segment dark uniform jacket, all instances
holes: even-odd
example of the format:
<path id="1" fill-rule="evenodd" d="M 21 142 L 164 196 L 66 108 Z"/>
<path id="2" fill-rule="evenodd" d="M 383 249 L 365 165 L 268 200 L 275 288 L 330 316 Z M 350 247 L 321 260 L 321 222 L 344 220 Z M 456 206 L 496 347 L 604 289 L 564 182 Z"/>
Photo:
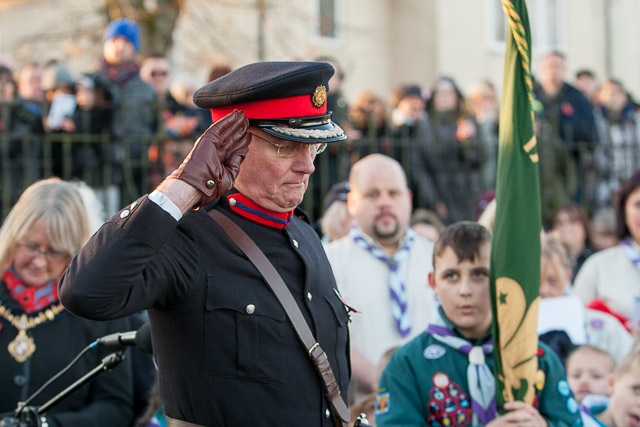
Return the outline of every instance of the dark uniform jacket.
<path id="1" fill-rule="evenodd" d="M 98 322 L 82 319 L 64 310 L 53 319 L 28 330 L 27 334 L 32 338 L 36 347 L 32 356 L 23 363 L 18 363 L 7 351 L 8 345 L 18 336 L 18 330 L 5 319 L 0 317 L 0 414 L 4 417 L 11 417 L 19 402 L 23 401 L 66 367 L 86 347 L 97 339 L 106 335 L 131 330 L 129 319 L 119 319 L 106 322 Z M 87 426 L 106 427 L 128 427 L 133 420 L 133 382 L 130 351 L 126 351 L 124 360 L 110 371 L 102 371 L 94 379 L 55 404 L 46 413 L 50 427 L 83 427 Z M 38 408 L 101 364 L 102 359 L 112 351 L 100 347 L 87 351 L 70 370 L 49 386 L 29 405 Z M 0 302 L 14 314 L 23 315 L 22 309 L 8 294 L 3 282 L 0 286 Z"/>
<path id="2" fill-rule="evenodd" d="M 156 204 L 144 197 L 116 215 L 101 228 L 75 258 L 61 280 L 61 301 L 73 312 L 93 319 L 111 319 L 149 308 L 154 353 L 159 371 L 160 391 L 166 413 L 170 417 L 208 426 L 332 426 L 320 381 L 285 312 L 256 269 L 204 209 L 187 213 L 178 223 Z M 282 231 L 253 222 L 230 211 L 225 197 L 215 206 L 249 234 L 272 262 L 290 289 L 317 340 L 326 352 L 345 399 L 349 376 L 347 312 L 335 290 L 336 286 L 330 266 L 317 235 L 308 223 L 297 217 Z"/>

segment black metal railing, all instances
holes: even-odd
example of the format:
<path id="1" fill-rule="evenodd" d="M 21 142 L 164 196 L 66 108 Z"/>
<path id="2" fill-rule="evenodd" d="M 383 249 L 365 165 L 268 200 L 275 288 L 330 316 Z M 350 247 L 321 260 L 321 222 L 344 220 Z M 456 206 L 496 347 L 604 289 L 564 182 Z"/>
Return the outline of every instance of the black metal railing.
<path id="1" fill-rule="evenodd" d="M 46 133 L 16 128 L 11 122 L 10 105 L 0 106 L 0 213 L 3 219 L 24 189 L 38 179 L 54 176 L 69 180 L 81 180 L 97 191 L 109 214 L 150 190 L 171 170 L 166 158 L 178 163 L 196 138 L 178 142 L 183 145 L 182 151 L 174 149 L 176 142 L 160 130 L 146 140 L 124 140 L 115 145 L 110 134 Z M 440 141 L 437 145 L 406 136 L 396 137 L 371 135 L 332 145 L 316 159 L 316 170 L 310 180 L 307 193 L 301 207 L 316 221 L 322 214 L 322 199 L 333 183 L 347 179 L 350 167 L 361 156 L 374 152 L 381 152 L 395 158 L 402 164 L 414 195 L 414 208 L 423 207 L 434 209 L 437 202 L 446 205 L 449 213 L 448 220 L 477 219 L 476 202 L 481 195 L 492 188 L 495 175 L 495 147 L 489 149 L 483 145 L 467 145 L 454 141 Z M 602 198 L 603 182 L 611 182 L 614 188 L 617 176 L 628 176 L 631 170 L 640 166 L 634 162 L 624 165 L 629 170 L 612 172 L 608 158 L 640 158 L 640 144 L 631 147 L 621 147 L 609 142 L 564 144 L 545 134 L 544 127 L 538 137 L 543 221 L 548 221 L 553 210 L 561 204 L 573 201 L 580 202 L 591 214 L 599 205 L 606 204 L 606 197 Z M 115 191 L 108 195 L 107 187 Z"/>

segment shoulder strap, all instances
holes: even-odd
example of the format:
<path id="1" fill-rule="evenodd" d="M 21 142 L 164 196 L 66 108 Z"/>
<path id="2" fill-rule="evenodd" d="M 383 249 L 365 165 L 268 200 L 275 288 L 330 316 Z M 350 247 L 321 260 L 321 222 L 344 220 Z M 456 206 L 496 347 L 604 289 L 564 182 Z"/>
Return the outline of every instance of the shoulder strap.
<path id="1" fill-rule="evenodd" d="M 300 340 L 307 351 L 312 362 L 323 383 L 325 396 L 332 410 L 334 417 L 337 426 L 341 426 L 350 420 L 349 410 L 340 395 L 340 390 L 330 365 L 326 354 L 315 339 L 304 318 L 298 306 L 286 285 L 269 260 L 248 235 L 236 224 L 216 209 L 210 209 L 209 214 L 217 222 L 254 265 L 259 271 L 282 305 Z"/>

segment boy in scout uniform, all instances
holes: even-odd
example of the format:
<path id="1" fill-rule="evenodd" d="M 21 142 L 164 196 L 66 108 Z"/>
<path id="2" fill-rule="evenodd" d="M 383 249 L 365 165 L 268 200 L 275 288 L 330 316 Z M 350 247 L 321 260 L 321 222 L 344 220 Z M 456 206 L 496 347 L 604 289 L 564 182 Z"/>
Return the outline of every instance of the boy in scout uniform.
<path id="1" fill-rule="evenodd" d="M 429 285 L 440 299 L 440 306 L 434 319 L 423 333 L 396 351 L 386 366 L 380 379 L 375 412 L 376 425 L 380 427 L 401 426 L 502 426 L 568 426 L 579 425 L 578 406 L 568 386 L 562 364 L 549 348 L 540 343 L 538 353 L 538 380 L 535 385 L 536 396 L 534 406 L 518 401 L 505 403 L 505 415 L 498 415 L 495 397 L 495 379 L 493 375 L 493 345 L 491 337 L 492 317 L 489 282 L 491 237 L 487 229 L 477 223 L 462 221 L 447 227 L 436 242 L 433 258 L 434 271 L 428 275 Z"/>

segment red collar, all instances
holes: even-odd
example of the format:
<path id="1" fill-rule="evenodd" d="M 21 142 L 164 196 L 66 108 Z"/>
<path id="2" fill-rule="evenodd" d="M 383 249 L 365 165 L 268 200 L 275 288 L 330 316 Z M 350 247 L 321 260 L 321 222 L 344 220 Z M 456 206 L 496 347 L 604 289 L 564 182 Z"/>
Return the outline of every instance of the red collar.
<path id="1" fill-rule="evenodd" d="M 240 193 L 234 193 L 227 196 L 230 208 L 233 212 L 254 222 L 267 226 L 281 230 L 285 228 L 291 221 L 293 216 L 294 211 L 284 212 L 284 213 L 267 210 L 261 207 L 245 196 Z"/>

